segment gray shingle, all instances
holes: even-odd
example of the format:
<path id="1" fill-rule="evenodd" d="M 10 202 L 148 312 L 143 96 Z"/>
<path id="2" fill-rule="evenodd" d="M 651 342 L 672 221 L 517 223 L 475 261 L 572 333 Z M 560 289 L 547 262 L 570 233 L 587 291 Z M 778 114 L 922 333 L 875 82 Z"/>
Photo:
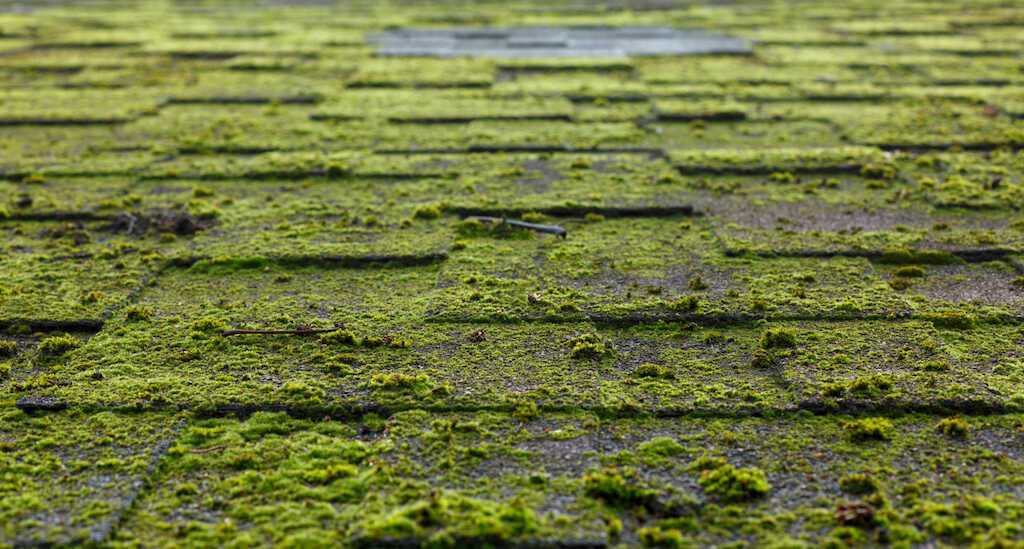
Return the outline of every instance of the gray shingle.
<path id="1" fill-rule="evenodd" d="M 502 58 L 546 57 L 602 57 L 711 54 L 749 54 L 752 46 L 746 40 L 695 30 L 677 29 L 666 27 L 555 27 L 483 28 L 462 28 L 444 29 L 401 29 L 372 35 L 369 40 L 378 47 L 378 54 L 386 56 L 430 56 L 434 57 L 465 56 Z"/>

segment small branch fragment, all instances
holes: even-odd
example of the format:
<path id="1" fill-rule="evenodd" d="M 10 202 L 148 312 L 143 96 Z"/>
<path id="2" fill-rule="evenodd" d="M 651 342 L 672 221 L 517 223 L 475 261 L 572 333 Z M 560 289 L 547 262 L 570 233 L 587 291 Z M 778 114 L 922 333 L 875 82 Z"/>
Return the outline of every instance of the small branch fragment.
<path id="1" fill-rule="evenodd" d="M 539 224 L 504 218 L 483 216 L 471 216 L 467 219 L 471 219 L 494 224 L 504 224 L 510 226 L 547 234 L 552 234 L 563 238 L 567 238 L 567 230 L 560 226 Z"/>

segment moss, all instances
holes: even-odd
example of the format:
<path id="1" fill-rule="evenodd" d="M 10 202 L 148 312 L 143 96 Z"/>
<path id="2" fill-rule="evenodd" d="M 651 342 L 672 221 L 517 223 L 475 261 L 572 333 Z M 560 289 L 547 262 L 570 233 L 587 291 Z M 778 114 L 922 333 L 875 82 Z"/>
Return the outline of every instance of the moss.
<path id="1" fill-rule="evenodd" d="M 950 370 L 950 366 L 947 362 L 939 360 L 929 360 L 931 361 L 926 361 L 920 364 L 919 368 L 924 371 L 929 372 L 945 372 Z"/>
<path id="2" fill-rule="evenodd" d="M 326 345 L 338 345 L 357 346 L 361 344 L 361 339 L 356 336 L 350 331 L 341 329 L 322 334 L 318 338 L 320 343 Z"/>
<path id="3" fill-rule="evenodd" d="M 846 385 L 846 390 L 855 395 L 865 397 L 878 397 L 887 393 L 893 386 L 893 380 L 888 376 L 877 374 L 875 375 L 865 376 L 856 378 L 850 381 Z"/>
<path id="4" fill-rule="evenodd" d="M 95 290 L 91 290 L 82 297 L 82 304 L 92 304 L 100 302 L 103 299 L 104 295 L 103 293 Z"/>
<path id="5" fill-rule="evenodd" d="M 908 265 L 897 268 L 894 272 L 894 275 L 898 277 L 909 278 L 917 278 L 924 277 L 925 273 L 924 269 L 918 266 Z"/>
<path id="6" fill-rule="evenodd" d="M 890 164 L 880 163 L 872 163 L 864 165 L 861 169 L 861 174 L 872 179 L 893 180 L 898 175 L 896 167 Z"/>
<path id="7" fill-rule="evenodd" d="M 0 358 L 9 358 L 14 357 L 17 353 L 18 349 L 17 342 L 10 340 L 0 340 Z"/>
<path id="8" fill-rule="evenodd" d="M 191 266 L 190 270 L 196 273 L 218 275 L 226 275 L 240 271 L 256 269 L 263 269 L 269 267 L 270 261 L 264 257 L 239 257 L 235 258 L 222 258 L 198 261 Z"/>
<path id="9" fill-rule="evenodd" d="M 687 286 L 690 290 L 695 291 L 699 291 L 707 289 L 709 287 L 700 276 L 695 275 L 688 280 Z"/>
<path id="10" fill-rule="evenodd" d="M 200 186 L 196 185 L 198 186 L 193 187 L 193 196 L 196 198 L 202 198 L 213 197 L 214 193 L 213 189 L 205 186 Z"/>
<path id="11" fill-rule="evenodd" d="M 759 344 L 762 349 L 779 349 L 792 348 L 796 347 L 797 340 L 795 330 L 784 328 L 771 328 L 762 333 Z"/>
<path id="12" fill-rule="evenodd" d="M 513 412 L 513 417 L 520 421 L 527 421 L 535 419 L 540 416 L 540 411 L 538 405 L 533 400 L 520 402 L 515 405 Z"/>
<path id="13" fill-rule="evenodd" d="M 921 316 L 925 319 L 931 321 L 933 325 L 939 328 L 945 328 L 959 330 L 969 330 L 975 327 L 977 320 L 973 315 L 960 311 L 944 311 L 933 313 L 927 313 Z"/>
<path id="14" fill-rule="evenodd" d="M 152 319 L 154 314 L 153 309 L 146 307 L 137 305 L 133 305 L 126 308 L 125 309 L 124 317 L 130 322 L 146 321 Z"/>
<path id="15" fill-rule="evenodd" d="M 708 495 L 712 496 L 724 502 L 740 502 L 752 500 L 766 495 L 770 490 L 770 485 L 764 472 L 757 468 L 737 468 L 730 464 L 725 464 L 715 468 L 706 470 L 701 473 L 698 483 Z"/>
<path id="16" fill-rule="evenodd" d="M 550 222 L 551 218 L 543 213 L 537 212 L 525 212 L 519 217 L 523 221 L 533 223 L 543 223 Z"/>
<path id="17" fill-rule="evenodd" d="M 474 499 L 459 495 L 435 492 L 430 497 L 401 506 L 384 516 L 365 519 L 360 527 L 359 545 L 370 546 L 396 540 L 422 540 L 432 546 L 441 547 L 467 545 L 482 546 L 504 545 L 523 536 L 534 533 L 539 529 L 539 522 L 533 510 L 520 502 L 513 502 L 506 504 Z"/>
<path id="18" fill-rule="evenodd" d="M 675 379 L 675 373 L 667 366 L 651 363 L 643 363 L 635 370 L 634 374 L 636 377 L 654 379 Z"/>
<path id="19" fill-rule="evenodd" d="M 963 439 L 967 438 L 971 430 L 970 425 L 966 420 L 958 417 L 949 417 L 939 421 L 936 426 L 936 430 L 946 436 L 953 438 Z"/>
<path id="20" fill-rule="evenodd" d="M 619 538 L 623 530 L 623 524 L 620 518 L 613 515 L 605 516 L 606 532 L 609 538 L 614 540 Z"/>
<path id="21" fill-rule="evenodd" d="M 228 329 L 227 323 L 220 319 L 206 317 L 208 318 L 200 318 L 190 323 L 189 327 L 192 332 L 203 334 L 213 334 L 220 333 Z"/>
<path id="22" fill-rule="evenodd" d="M 38 347 L 40 353 L 45 355 L 56 356 L 62 355 L 80 346 L 79 340 L 69 335 L 58 335 L 47 337 L 41 340 Z"/>
<path id="23" fill-rule="evenodd" d="M 700 300 L 695 296 L 683 296 L 674 301 L 670 302 L 668 305 L 669 310 L 692 313 L 697 311 L 700 306 Z"/>
<path id="24" fill-rule="evenodd" d="M 568 344 L 570 348 L 569 357 L 575 359 L 595 359 L 600 358 L 611 353 L 611 351 L 600 338 L 600 337 L 594 334 L 585 334 L 569 339 Z"/>
<path id="25" fill-rule="evenodd" d="M 894 428 L 892 422 L 884 418 L 864 418 L 846 422 L 843 426 L 851 440 L 858 442 L 877 440 L 882 441 L 891 439 L 893 434 Z"/>
<path id="26" fill-rule="evenodd" d="M 686 539 L 680 530 L 672 528 L 664 528 L 657 526 L 643 527 L 637 531 L 637 535 L 641 543 L 647 547 L 652 547 L 672 549 L 679 549 L 693 546 L 692 542 Z"/>
<path id="27" fill-rule="evenodd" d="M 888 283 L 894 290 L 901 291 L 905 290 L 914 286 L 914 280 L 909 278 L 895 278 Z"/>
<path id="28" fill-rule="evenodd" d="M 589 497 L 601 500 L 612 506 L 628 508 L 639 507 L 643 508 L 652 507 L 657 503 L 657 492 L 646 484 L 635 469 L 612 467 L 590 473 L 583 477 L 583 483 L 584 493 Z"/>
<path id="29" fill-rule="evenodd" d="M 675 439 L 668 437 L 656 437 L 637 445 L 637 454 L 654 459 L 678 456 L 685 452 L 685 448 Z"/>
<path id="30" fill-rule="evenodd" d="M 774 368 L 778 363 L 778 358 L 771 350 L 759 347 L 753 350 L 751 357 L 751 366 L 760 369 L 765 369 Z"/>
<path id="31" fill-rule="evenodd" d="M 416 374 L 404 372 L 385 373 L 376 374 L 369 380 L 369 386 L 372 388 L 389 391 L 412 390 L 418 390 L 434 386 L 429 377 L 425 374 Z"/>
<path id="32" fill-rule="evenodd" d="M 840 489 L 844 492 L 851 494 L 860 495 L 874 493 L 880 489 L 880 483 L 871 475 L 863 473 L 854 473 L 842 477 L 839 481 Z"/>
<path id="33" fill-rule="evenodd" d="M 880 263 L 887 264 L 906 265 L 910 264 L 927 265 L 943 265 L 958 264 L 964 262 L 960 258 L 950 253 L 939 250 L 918 250 L 897 249 L 884 251 L 877 260 Z"/>
<path id="34" fill-rule="evenodd" d="M 445 209 L 443 205 L 438 204 L 420 205 L 414 212 L 414 217 L 418 219 L 428 220 L 437 219 L 442 216 Z"/>
<path id="35" fill-rule="evenodd" d="M 299 381 L 289 381 L 282 385 L 279 390 L 283 394 L 291 398 L 297 398 L 307 402 L 307 404 L 317 404 L 326 396 L 326 392 L 321 388 Z M 249 468 L 247 466 L 242 468 Z"/>

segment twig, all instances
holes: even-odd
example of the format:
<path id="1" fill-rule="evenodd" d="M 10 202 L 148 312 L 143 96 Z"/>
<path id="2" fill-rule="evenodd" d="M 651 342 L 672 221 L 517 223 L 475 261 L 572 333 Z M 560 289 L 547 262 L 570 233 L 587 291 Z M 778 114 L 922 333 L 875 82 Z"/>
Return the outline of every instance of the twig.
<path id="1" fill-rule="evenodd" d="M 341 325 L 336 327 L 325 329 L 302 328 L 292 329 L 281 329 L 277 330 L 271 329 L 248 329 L 226 330 L 221 333 L 222 336 L 245 335 L 313 335 L 333 332 L 341 329 Z"/>
<path id="2" fill-rule="evenodd" d="M 560 226 L 554 225 L 548 225 L 532 223 L 504 218 L 483 216 L 472 216 L 468 218 L 486 222 L 498 224 L 504 224 L 515 227 L 530 230 L 537 232 L 556 235 L 562 238 L 567 238 L 567 230 Z"/>

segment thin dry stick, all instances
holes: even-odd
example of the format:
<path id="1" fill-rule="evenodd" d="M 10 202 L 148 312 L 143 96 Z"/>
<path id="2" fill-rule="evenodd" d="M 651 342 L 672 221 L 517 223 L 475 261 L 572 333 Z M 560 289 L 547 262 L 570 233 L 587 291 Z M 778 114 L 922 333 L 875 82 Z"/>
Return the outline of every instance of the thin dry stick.
<path id="1" fill-rule="evenodd" d="M 504 218 L 481 216 L 471 216 L 470 219 L 499 224 L 504 224 L 515 227 L 530 230 L 537 232 L 556 235 L 562 238 L 567 238 L 567 230 L 560 226 L 554 225 L 548 225 L 532 223 Z"/>

